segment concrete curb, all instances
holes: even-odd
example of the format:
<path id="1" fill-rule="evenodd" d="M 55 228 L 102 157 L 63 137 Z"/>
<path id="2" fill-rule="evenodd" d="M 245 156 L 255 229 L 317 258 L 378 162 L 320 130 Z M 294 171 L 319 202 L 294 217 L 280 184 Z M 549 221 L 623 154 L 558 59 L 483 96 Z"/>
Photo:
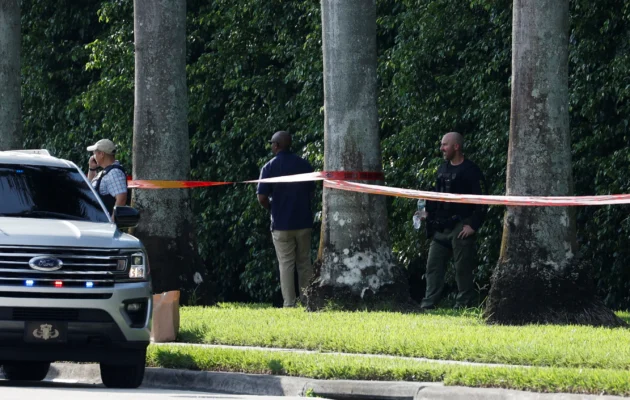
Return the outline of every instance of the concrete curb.
<path id="1" fill-rule="evenodd" d="M 440 383 L 362 381 L 340 380 L 323 380 L 295 377 L 217 372 L 196 371 L 160 368 L 147 368 L 143 385 L 145 387 L 213 392 L 230 394 L 280 396 L 305 396 L 310 393 L 324 398 L 344 400 L 354 399 L 361 400 L 509 400 L 515 399 L 524 400 L 574 400 L 619 399 L 624 397 L 612 396 L 600 396 L 554 393 L 546 394 L 503 389 L 474 388 L 446 386 Z M 55 382 L 86 384 L 101 384 L 100 371 L 98 364 L 54 363 L 46 379 Z"/>

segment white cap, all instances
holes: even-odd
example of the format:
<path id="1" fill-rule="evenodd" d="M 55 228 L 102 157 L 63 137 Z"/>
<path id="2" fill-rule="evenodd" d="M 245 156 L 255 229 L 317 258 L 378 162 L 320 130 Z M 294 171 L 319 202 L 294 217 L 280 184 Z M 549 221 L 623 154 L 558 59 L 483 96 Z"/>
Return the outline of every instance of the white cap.
<path id="1" fill-rule="evenodd" d="M 93 145 L 88 147 L 87 146 L 87 151 L 97 151 L 95 150 L 101 151 L 107 154 L 113 155 L 116 151 L 116 146 L 111 140 L 107 139 L 101 139 Z"/>

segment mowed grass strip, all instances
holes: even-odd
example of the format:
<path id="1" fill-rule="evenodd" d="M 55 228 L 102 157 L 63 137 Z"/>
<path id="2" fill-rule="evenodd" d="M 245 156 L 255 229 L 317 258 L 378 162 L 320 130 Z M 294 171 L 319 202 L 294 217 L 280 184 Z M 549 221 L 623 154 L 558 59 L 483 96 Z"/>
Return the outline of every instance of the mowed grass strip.
<path id="1" fill-rule="evenodd" d="M 379 354 L 436 359 L 519 365 L 630 370 L 630 330 L 623 328 L 612 329 L 577 326 L 533 325 L 512 327 L 485 324 L 477 310 L 459 312 L 444 310 L 421 314 L 406 314 L 386 312 L 347 312 L 331 311 L 311 313 L 299 308 L 291 309 L 279 309 L 261 305 L 221 304 L 214 307 L 182 307 L 179 341 L 195 343 L 272 347 L 370 354 Z M 629 318 L 627 313 L 620 313 L 621 317 Z"/>
<path id="2" fill-rule="evenodd" d="M 603 370 L 568 368 L 540 367 L 527 368 L 521 367 L 495 367 L 442 364 L 405 359 L 379 358 L 333 354 L 315 354 L 288 352 L 271 352 L 256 350 L 248 350 L 165 345 L 155 346 L 149 346 L 147 357 L 148 366 L 157 367 L 210 371 L 236 372 L 296 376 L 318 379 L 338 379 L 437 382 L 443 382 L 447 385 L 457 385 L 475 387 L 492 387 L 547 392 L 624 395 L 630 395 L 630 372 L 625 370 Z"/>

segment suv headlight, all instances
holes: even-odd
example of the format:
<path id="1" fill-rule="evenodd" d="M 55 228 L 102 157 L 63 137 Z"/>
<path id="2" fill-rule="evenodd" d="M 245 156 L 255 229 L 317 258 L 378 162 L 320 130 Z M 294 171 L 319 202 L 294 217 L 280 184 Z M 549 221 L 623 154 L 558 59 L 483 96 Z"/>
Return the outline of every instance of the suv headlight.
<path id="1" fill-rule="evenodd" d="M 146 256 L 143 252 L 137 252 L 139 253 L 134 253 L 130 256 L 129 279 L 147 279 L 148 275 L 148 267 L 147 263 Z"/>

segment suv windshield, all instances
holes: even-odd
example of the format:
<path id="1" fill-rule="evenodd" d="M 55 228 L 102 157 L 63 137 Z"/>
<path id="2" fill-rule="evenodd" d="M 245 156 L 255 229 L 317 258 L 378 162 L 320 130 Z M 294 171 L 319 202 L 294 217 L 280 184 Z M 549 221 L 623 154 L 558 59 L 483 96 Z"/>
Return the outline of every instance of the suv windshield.
<path id="1" fill-rule="evenodd" d="M 75 220 L 98 222 L 109 222 L 108 218 L 98 201 L 94 193 L 79 171 L 74 168 L 34 165 L 0 164 L 0 216 L 11 217 L 36 218 Z"/>

